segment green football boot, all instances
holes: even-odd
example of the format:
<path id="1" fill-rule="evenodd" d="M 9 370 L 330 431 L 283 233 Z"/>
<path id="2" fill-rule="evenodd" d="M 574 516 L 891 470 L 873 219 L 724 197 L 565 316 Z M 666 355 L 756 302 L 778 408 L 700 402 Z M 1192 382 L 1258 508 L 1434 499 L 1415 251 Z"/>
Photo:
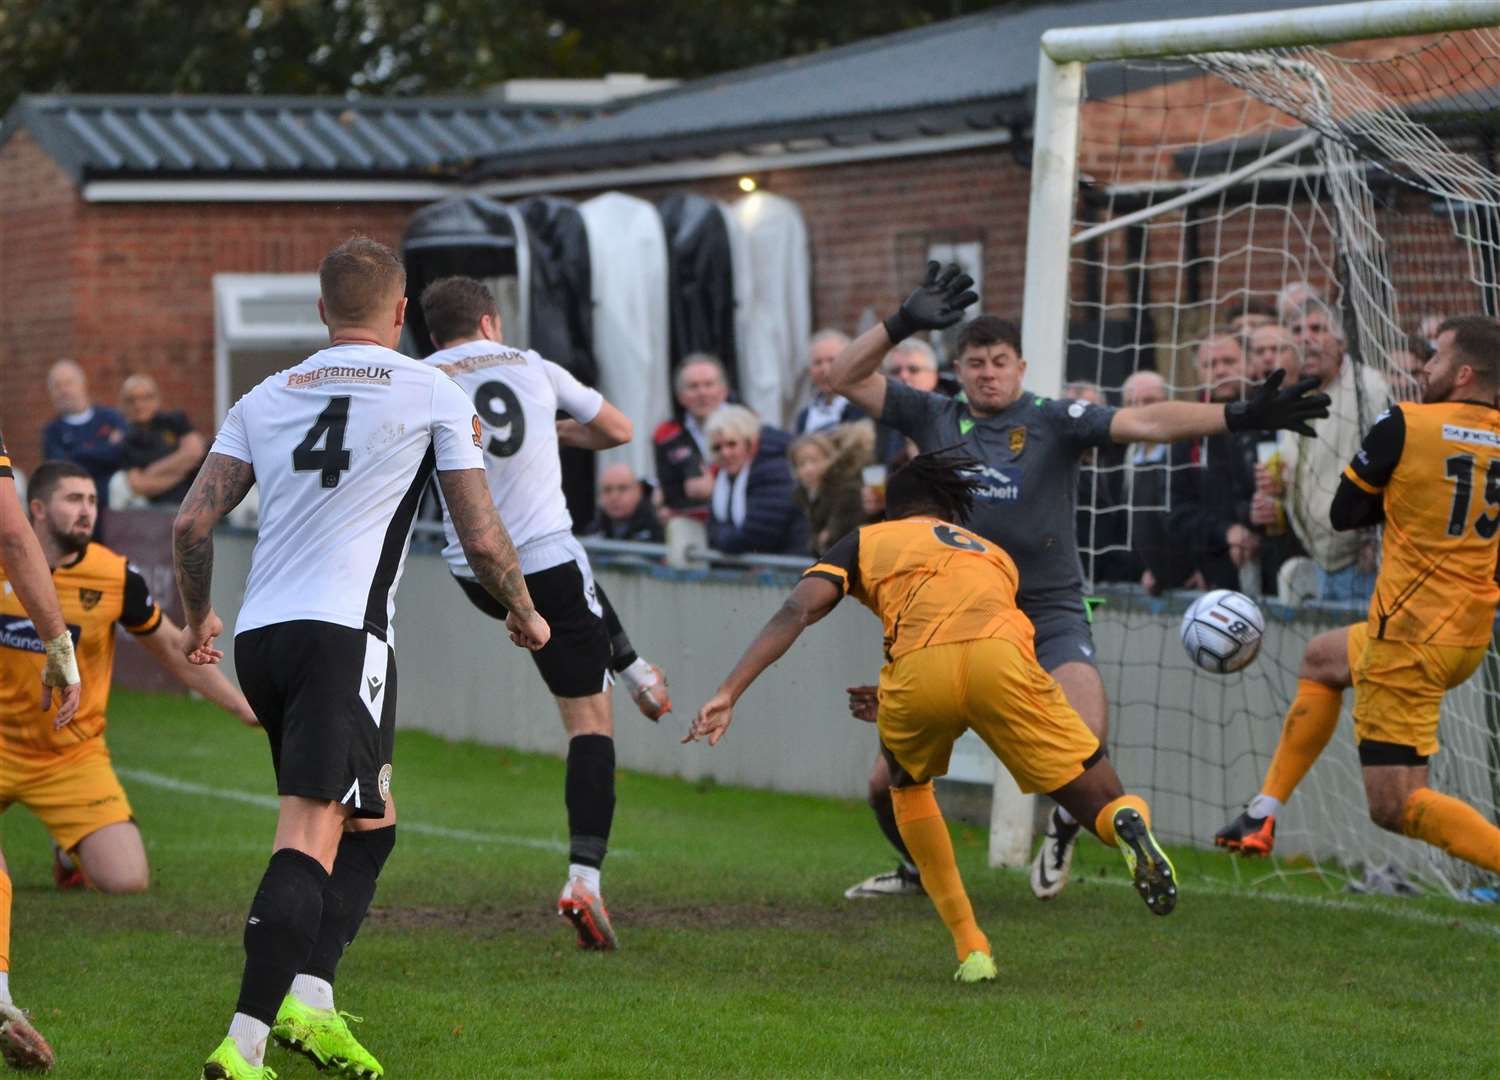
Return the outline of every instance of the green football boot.
<path id="1" fill-rule="evenodd" d="M 280 1008 L 270 1034 L 280 1045 L 304 1054 L 320 1069 L 331 1069 L 347 1077 L 376 1080 L 383 1076 L 383 1067 L 354 1037 L 345 1021 L 362 1022 L 360 1017 L 335 1010 L 323 1010 L 305 1004 L 289 993 Z"/>
<path id="2" fill-rule="evenodd" d="M 1134 809 L 1127 807 L 1115 813 L 1114 823 L 1117 845 L 1131 873 L 1136 889 L 1152 913 L 1163 916 L 1170 914 L 1177 901 L 1177 888 L 1175 871 L 1167 855 L 1157 842 L 1140 813 Z"/>
<path id="3" fill-rule="evenodd" d="M 998 971 L 997 966 L 992 956 L 975 949 L 966 957 L 955 974 L 954 982 L 973 983 L 996 980 Z"/>
<path id="4" fill-rule="evenodd" d="M 241 1054 L 233 1037 L 226 1037 L 205 1062 L 200 1075 L 202 1080 L 276 1080 L 276 1074 L 269 1066 L 253 1066 Z"/>

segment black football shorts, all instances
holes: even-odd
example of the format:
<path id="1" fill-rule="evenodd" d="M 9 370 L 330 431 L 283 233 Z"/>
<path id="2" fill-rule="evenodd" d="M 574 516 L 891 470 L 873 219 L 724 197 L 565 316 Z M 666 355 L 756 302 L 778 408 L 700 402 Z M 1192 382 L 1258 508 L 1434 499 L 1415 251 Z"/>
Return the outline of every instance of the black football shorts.
<path id="1" fill-rule="evenodd" d="M 382 818 L 391 783 L 397 700 L 395 652 L 386 642 L 368 632 L 320 621 L 296 620 L 240 633 L 235 640 L 236 672 L 243 692 L 269 738 L 279 794 L 337 801 L 349 807 L 354 817 Z"/>

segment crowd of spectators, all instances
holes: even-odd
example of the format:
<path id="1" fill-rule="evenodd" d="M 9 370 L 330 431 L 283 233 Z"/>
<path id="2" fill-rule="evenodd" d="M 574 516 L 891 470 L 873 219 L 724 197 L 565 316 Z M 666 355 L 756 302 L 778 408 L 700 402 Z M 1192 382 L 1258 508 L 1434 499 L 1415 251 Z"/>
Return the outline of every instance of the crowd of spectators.
<path id="1" fill-rule="evenodd" d="M 1296 559 L 1308 570 L 1312 598 L 1360 604 L 1373 589 L 1376 548 L 1372 534 L 1332 530 L 1327 513 L 1341 473 L 1377 416 L 1392 400 L 1416 398 L 1438 318 L 1429 316 L 1380 366 L 1350 358 L 1336 310 L 1314 286 L 1295 281 L 1274 296 L 1238 295 L 1192 346 L 1199 398 L 1227 403 L 1247 394 L 1277 370 L 1292 380 L 1311 376 L 1332 399 L 1331 414 L 1314 436 L 1244 432 L 1173 444 L 1133 444 L 1088 451 L 1080 469 L 1078 539 L 1091 581 L 1137 583 L 1153 594 L 1172 588 L 1236 588 L 1273 596 L 1289 588 L 1283 568 Z M 604 467 L 599 474 L 595 516 L 580 531 L 613 540 L 661 543 L 673 517 L 701 522 L 710 546 L 724 553 L 818 555 L 849 530 L 883 515 L 885 477 L 914 453 L 910 442 L 830 389 L 830 369 L 850 338 L 838 329 L 822 329 L 806 343 L 808 399 L 786 432 L 735 401 L 724 365 L 702 352 L 684 358 L 674 373 L 675 412 L 654 430 L 655 475 L 644 479 L 623 463 Z M 147 375 L 132 375 L 119 387 L 119 409 L 93 401 L 85 372 L 72 360 L 60 360 L 50 369 L 46 386 L 57 414 L 43 431 L 43 458 L 78 463 L 95 478 L 102 506 L 174 508 L 187 492 L 208 448 L 183 412 L 164 409 L 158 384 Z M 956 394 L 931 344 L 911 337 L 889 351 L 882 368 L 888 377 L 924 392 Z M 1142 369 L 1118 389 L 1118 403 L 1134 407 L 1170 399 L 1174 389 L 1160 373 Z M 1070 382 L 1066 396 L 1103 404 L 1115 396 L 1088 382 Z"/>
<path id="2" fill-rule="evenodd" d="M 152 506 L 173 511 L 190 487 L 209 445 L 183 412 L 163 409 L 159 387 L 151 377 L 139 374 L 126 378 L 119 391 L 120 409 L 94 402 L 84 370 L 75 362 L 65 358 L 53 364 L 47 376 L 47 390 L 56 415 L 42 430 L 42 459 L 68 461 L 85 469 L 95 479 L 101 510 Z M 106 515 L 100 513 L 96 531 L 102 528 Z"/>

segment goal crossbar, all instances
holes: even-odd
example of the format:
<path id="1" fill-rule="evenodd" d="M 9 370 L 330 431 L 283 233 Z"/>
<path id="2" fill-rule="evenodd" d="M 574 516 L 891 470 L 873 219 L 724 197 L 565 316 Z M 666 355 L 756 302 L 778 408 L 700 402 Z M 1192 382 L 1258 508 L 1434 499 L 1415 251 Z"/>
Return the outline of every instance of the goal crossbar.
<path id="1" fill-rule="evenodd" d="M 1056 63 L 1150 58 L 1213 51 L 1228 51 L 1328 44 L 1344 41 L 1463 30 L 1500 24 L 1500 0 L 1385 0 L 1379 3 L 1352 3 L 1287 10 L 1204 17 L 1169 21 L 1051 29 L 1041 38 L 1042 51 Z"/>

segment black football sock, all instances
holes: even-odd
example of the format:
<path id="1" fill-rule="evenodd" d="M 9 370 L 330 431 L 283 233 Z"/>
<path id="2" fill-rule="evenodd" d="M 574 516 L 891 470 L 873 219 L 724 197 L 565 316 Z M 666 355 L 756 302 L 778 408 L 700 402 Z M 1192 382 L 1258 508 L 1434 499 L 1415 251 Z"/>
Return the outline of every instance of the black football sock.
<path id="1" fill-rule="evenodd" d="M 354 940 L 372 902 L 379 875 L 394 846 L 396 829 L 394 824 L 380 829 L 345 832 L 341 839 L 333 869 L 323 895 L 323 909 L 317 939 L 302 973 L 333 983 L 338 963 L 344 951 Z"/>
<path id="2" fill-rule="evenodd" d="M 565 795 L 569 821 L 571 863 L 597 868 L 601 866 L 606 853 L 615 805 L 614 775 L 615 769 L 615 752 L 612 738 L 606 735 L 584 734 L 570 739 L 567 761 Z"/>
<path id="3" fill-rule="evenodd" d="M 618 673 L 624 670 L 637 660 L 637 654 L 617 614 L 603 589 L 596 582 L 595 593 L 602 609 L 605 625 L 610 638 L 611 654 L 609 665 L 611 671 Z"/>
<path id="4" fill-rule="evenodd" d="M 236 1011 L 271 1026 L 295 975 L 304 969 L 318 933 L 324 904 L 323 895 L 330 876 L 315 858 L 290 848 L 277 851 L 270 860 L 251 906 L 243 937 L 246 959 Z"/>
<path id="5" fill-rule="evenodd" d="M 881 797 L 871 797 L 870 805 L 881 831 L 898 853 L 906 866 L 915 867 L 915 863 L 901 835 L 896 819 L 891 796 L 888 788 Z"/>

